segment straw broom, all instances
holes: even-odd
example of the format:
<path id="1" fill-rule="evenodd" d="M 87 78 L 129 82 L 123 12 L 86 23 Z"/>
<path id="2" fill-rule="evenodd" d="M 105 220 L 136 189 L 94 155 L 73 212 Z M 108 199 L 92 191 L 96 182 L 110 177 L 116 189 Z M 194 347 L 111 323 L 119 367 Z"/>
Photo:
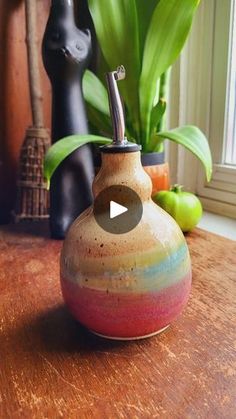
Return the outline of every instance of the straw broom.
<path id="1" fill-rule="evenodd" d="M 29 83 L 32 117 L 32 126 L 27 129 L 24 141 L 21 149 L 18 180 L 17 185 L 17 199 L 15 213 L 15 221 L 28 219 L 35 220 L 39 220 L 44 218 L 48 218 L 49 206 L 49 196 L 43 176 L 43 162 L 44 156 L 50 144 L 49 134 L 44 125 L 42 102 L 42 92 L 40 78 L 38 52 L 37 44 L 36 13 L 36 0 L 25 0 L 26 28 L 26 39 L 28 62 Z"/>

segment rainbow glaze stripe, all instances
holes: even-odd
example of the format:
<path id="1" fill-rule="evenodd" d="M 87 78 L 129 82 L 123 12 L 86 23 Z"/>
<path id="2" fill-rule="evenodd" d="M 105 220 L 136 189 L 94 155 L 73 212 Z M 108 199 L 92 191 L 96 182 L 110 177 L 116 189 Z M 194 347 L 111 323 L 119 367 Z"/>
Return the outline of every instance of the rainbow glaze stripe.
<path id="1" fill-rule="evenodd" d="M 103 272 L 96 267 L 96 258 L 92 257 L 85 262 L 91 267 L 83 272 L 83 268 L 79 271 L 68 268 L 62 264 L 61 273 L 61 283 L 63 296 L 72 313 L 83 325 L 99 334 L 116 338 L 129 338 L 148 335 L 162 329 L 171 323 L 180 313 L 187 302 L 191 286 L 191 265 L 187 246 L 183 237 L 179 235 L 179 242 L 174 246 L 164 246 L 159 243 L 155 247 L 138 254 L 108 256 L 103 258 Z M 124 268 L 116 269 L 117 263 Z"/>

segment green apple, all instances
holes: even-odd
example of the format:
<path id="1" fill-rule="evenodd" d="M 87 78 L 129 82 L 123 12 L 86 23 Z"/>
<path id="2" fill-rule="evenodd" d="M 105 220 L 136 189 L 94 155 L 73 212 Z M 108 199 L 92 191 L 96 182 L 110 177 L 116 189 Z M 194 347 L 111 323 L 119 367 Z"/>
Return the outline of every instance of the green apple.
<path id="1" fill-rule="evenodd" d="M 183 232 L 187 232 L 193 229 L 197 225 L 200 220 L 202 216 L 202 206 L 200 201 L 194 194 L 187 192 L 182 191 L 182 186 L 178 185 L 174 185 L 169 191 L 161 191 L 157 193 L 152 197 L 155 203 L 156 203 L 171 215 L 176 221 L 180 227 Z"/>

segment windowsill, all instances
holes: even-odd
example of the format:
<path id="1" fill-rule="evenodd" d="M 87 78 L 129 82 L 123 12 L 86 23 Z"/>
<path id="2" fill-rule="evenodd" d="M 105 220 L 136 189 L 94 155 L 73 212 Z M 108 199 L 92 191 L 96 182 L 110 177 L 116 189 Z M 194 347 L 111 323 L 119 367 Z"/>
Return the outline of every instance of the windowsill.
<path id="1" fill-rule="evenodd" d="M 218 235 L 226 237 L 232 240 L 236 240 L 236 219 L 234 219 L 219 215 L 204 211 L 202 218 L 198 225 L 198 227 L 204 230 L 218 234 Z"/>

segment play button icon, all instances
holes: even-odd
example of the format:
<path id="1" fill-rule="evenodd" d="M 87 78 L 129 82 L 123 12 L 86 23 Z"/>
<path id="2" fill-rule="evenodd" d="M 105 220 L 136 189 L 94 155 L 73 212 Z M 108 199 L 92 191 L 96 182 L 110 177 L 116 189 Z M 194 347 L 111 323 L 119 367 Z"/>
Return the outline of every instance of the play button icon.
<path id="1" fill-rule="evenodd" d="M 124 206 L 117 203 L 118 202 L 110 201 L 110 217 L 111 219 L 116 217 L 122 214 L 127 211 L 128 211 L 128 208 L 124 207 Z"/>
<path id="2" fill-rule="evenodd" d="M 129 187 L 122 185 L 114 185 L 101 191 L 96 198 L 94 204 L 94 215 L 97 223 L 106 231 L 113 234 L 123 234 L 128 232 L 135 228 L 142 218 L 143 209 L 141 200 L 137 193 Z"/>

